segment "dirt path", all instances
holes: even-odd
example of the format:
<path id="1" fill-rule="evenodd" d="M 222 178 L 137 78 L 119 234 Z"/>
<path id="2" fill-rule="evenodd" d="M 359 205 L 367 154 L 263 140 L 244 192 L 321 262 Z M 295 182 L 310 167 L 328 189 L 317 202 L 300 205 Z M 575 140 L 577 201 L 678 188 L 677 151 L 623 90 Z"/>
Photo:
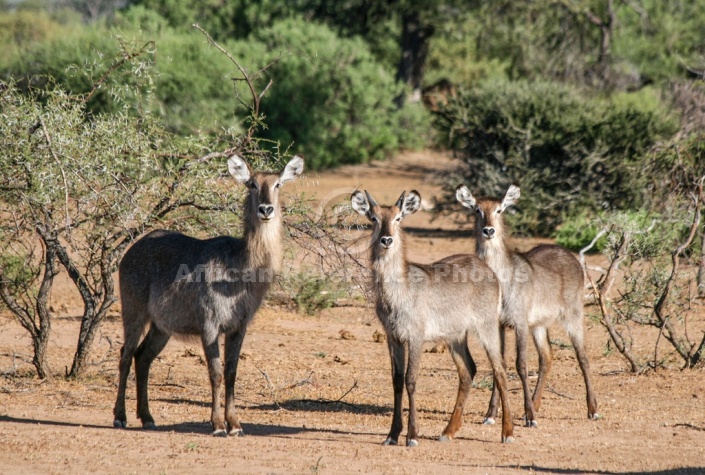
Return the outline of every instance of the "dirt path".
<path id="1" fill-rule="evenodd" d="M 622 359 L 606 350 L 607 334 L 589 318 L 586 336 L 602 420 L 587 421 L 582 378 L 572 350 L 562 343 L 568 339 L 560 329 L 554 332 L 555 363 L 541 409 L 538 430 L 521 427 L 521 383 L 510 371 L 510 395 L 515 417 L 515 444 L 500 445 L 500 427 L 480 425 L 489 398 L 490 368 L 483 354 L 472 341 L 472 351 L 479 369 L 458 439 L 447 445 L 435 441 L 446 423 L 455 398 L 457 375 L 448 353 L 424 353 L 418 389 L 421 441 L 419 448 L 381 447 L 391 421 L 391 385 L 386 344 L 374 342 L 373 335 L 380 328 L 370 308 L 357 306 L 328 309 L 316 317 L 307 317 L 274 307 L 264 307 L 257 316 L 244 343 L 237 388 L 240 415 L 247 437 L 218 439 L 209 436 L 209 384 L 198 342 L 172 340 L 153 366 L 150 391 L 151 407 L 160 429 L 142 432 L 134 415 L 134 379 L 128 385 L 128 430 L 111 428 L 121 333 L 119 317 L 109 318 L 95 347 L 95 362 L 85 379 L 67 382 L 60 377 L 45 382 L 35 379 L 27 360 L 32 346 L 24 331 L 5 315 L 0 316 L 0 401 L 0 473 L 167 473 L 437 473 L 648 473 L 688 474 L 705 473 L 705 378 L 702 372 L 661 371 L 644 376 L 627 375 Z M 362 184 L 381 202 L 393 203 L 403 189 L 418 189 L 429 204 L 440 191 L 434 171 L 452 168 L 452 161 L 437 153 L 416 153 L 372 165 L 349 167 L 309 177 L 299 186 L 321 198 Z M 413 215 L 405 225 L 411 228 L 409 254 L 424 263 L 455 252 L 472 251 L 467 225 L 459 227 L 448 218 L 430 222 L 428 213 Z M 77 331 L 77 302 L 67 286 L 59 286 L 52 299 L 57 314 L 50 349 L 51 365 L 58 375 L 71 362 Z M 536 354 L 530 350 L 530 369 L 536 369 Z M 355 339 L 341 339 L 340 331 L 347 330 Z M 516 241 L 518 247 L 529 247 L 533 242 Z"/>

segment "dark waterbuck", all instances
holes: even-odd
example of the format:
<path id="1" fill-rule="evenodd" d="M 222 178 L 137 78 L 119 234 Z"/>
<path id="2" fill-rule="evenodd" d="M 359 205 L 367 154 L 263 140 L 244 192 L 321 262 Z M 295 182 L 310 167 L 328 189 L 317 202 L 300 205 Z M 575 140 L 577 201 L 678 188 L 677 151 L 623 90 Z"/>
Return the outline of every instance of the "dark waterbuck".
<path id="1" fill-rule="evenodd" d="M 588 419 L 598 419 L 597 402 L 591 386 L 589 364 L 584 343 L 583 297 L 584 289 L 584 274 L 578 260 L 567 250 L 557 245 L 540 245 L 525 253 L 515 252 L 508 247 L 502 213 L 517 201 L 520 195 L 520 188 L 512 184 L 501 199 L 475 199 L 466 186 L 462 185 L 456 189 L 456 197 L 463 206 L 475 211 L 475 234 L 478 256 L 488 264 L 499 278 L 502 288 L 503 301 L 501 317 L 501 337 L 503 354 L 505 327 L 515 328 L 517 352 L 516 365 L 523 387 L 525 407 L 525 422 L 528 427 L 537 427 L 536 413 L 539 409 L 547 375 L 552 365 L 552 352 L 547 329 L 554 324 L 562 325 L 570 337 L 585 381 Z M 539 376 L 532 399 L 528 382 L 526 355 L 530 331 L 539 355 Z M 498 393 L 494 390 L 486 417 L 486 423 L 492 424 L 497 415 Z"/>
<path id="2" fill-rule="evenodd" d="M 211 422 L 215 436 L 242 435 L 242 428 L 235 415 L 234 388 L 240 351 L 247 328 L 280 266 L 282 257 L 281 218 L 279 191 L 282 185 L 293 180 L 302 173 L 304 162 L 301 157 L 294 157 L 280 174 L 252 172 L 246 162 L 236 155 L 228 159 L 229 172 L 237 182 L 246 184 L 249 189 L 244 202 L 244 235 L 241 239 L 225 236 L 200 240 L 176 232 L 156 230 L 141 238 L 127 251 L 119 267 L 124 339 L 119 366 L 119 384 L 114 413 L 114 427 L 126 427 L 125 394 L 129 372 L 134 356 L 137 391 L 137 414 L 144 428 L 152 428 L 156 425 L 148 407 L 148 380 L 150 365 L 165 346 L 172 335 L 200 335 L 207 362 L 212 390 Z M 221 362 L 218 336 L 225 333 L 225 372 Z M 225 418 L 220 408 L 220 388 L 225 379 Z M 144 339 L 140 340 L 148 325 L 149 329 Z"/>
<path id="3" fill-rule="evenodd" d="M 407 446 L 418 445 L 417 412 L 415 398 L 415 390 L 423 343 L 428 341 L 445 342 L 458 369 L 460 382 L 455 406 L 450 420 L 440 437 L 440 441 L 449 441 L 461 427 L 463 407 L 476 372 L 476 367 L 467 345 L 468 334 L 475 335 L 487 353 L 494 372 L 495 387 L 500 391 L 503 413 L 501 441 L 513 442 L 513 427 L 507 395 L 505 370 L 502 363 L 499 330 L 500 288 L 494 274 L 484 262 L 472 255 L 454 255 L 429 265 L 416 264 L 407 259 L 401 222 L 404 217 L 417 211 L 422 200 L 416 190 L 402 195 L 394 206 L 379 206 L 369 193 L 356 191 L 351 198 L 353 209 L 370 220 L 374 227 L 371 245 L 371 260 L 376 298 L 376 313 L 386 331 L 391 360 L 394 396 L 394 409 L 392 423 L 385 445 L 396 445 L 403 427 L 402 416 L 403 389 L 406 384 L 409 403 Z M 408 365 L 404 358 L 408 351 Z"/>

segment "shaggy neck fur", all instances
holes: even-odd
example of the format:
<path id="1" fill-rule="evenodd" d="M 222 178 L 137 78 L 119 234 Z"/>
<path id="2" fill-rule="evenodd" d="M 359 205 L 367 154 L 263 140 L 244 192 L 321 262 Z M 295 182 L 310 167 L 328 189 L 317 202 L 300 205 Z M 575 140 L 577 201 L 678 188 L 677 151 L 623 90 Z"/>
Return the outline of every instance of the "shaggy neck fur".
<path id="1" fill-rule="evenodd" d="M 500 280 L 501 285 L 503 289 L 510 283 L 511 279 L 512 268 L 511 251 L 508 250 L 504 235 L 500 234 L 489 240 L 483 237 L 480 229 L 476 233 L 477 253 L 478 257 L 487 263 Z"/>
<path id="2" fill-rule="evenodd" d="M 378 299 L 394 307 L 398 306 L 408 293 L 408 275 L 409 267 L 406 255 L 406 250 L 404 244 L 403 233 L 399 230 L 394 237 L 394 243 L 392 247 L 388 249 L 381 249 L 379 243 L 375 237 L 372 243 L 372 258 L 373 282 Z"/>
<path id="3" fill-rule="evenodd" d="M 282 226 L 280 214 L 280 209 L 276 209 L 274 216 L 268 222 L 263 222 L 257 215 L 257 211 L 250 206 L 246 206 L 245 217 L 245 224 L 244 237 L 246 242 L 247 262 L 247 267 L 253 269 L 272 269 L 275 274 L 279 273 L 281 267 L 282 257 L 281 230 Z"/>

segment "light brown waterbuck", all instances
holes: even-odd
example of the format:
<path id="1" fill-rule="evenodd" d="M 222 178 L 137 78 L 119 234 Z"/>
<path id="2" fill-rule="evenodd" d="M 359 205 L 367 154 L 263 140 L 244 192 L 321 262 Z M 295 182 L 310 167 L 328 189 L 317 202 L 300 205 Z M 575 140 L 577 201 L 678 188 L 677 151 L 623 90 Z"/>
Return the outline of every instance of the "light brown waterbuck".
<path id="1" fill-rule="evenodd" d="M 394 396 L 394 406 L 392 424 L 384 445 L 396 445 L 403 427 L 402 416 L 403 389 L 406 384 L 409 404 L 407 446 L 418 446 L 418 434 L 415 390 L 423 343 L 429 341 L 444 342 L 448 347 L 459 374 L 459 388 L 453 413 L 439 440 L 448 441 L 453 438 L 461 426 L 463 408 L 476 372 L 476 366 L 471 356 L 467 343 L 468 334 L 476 335 L 487 354 L 493 368 L 495 385 L 500 392 L 503 412 L 501 441 L 513 442 L 513 425 L 507 396 L 506 379 L 500 348 L 499 325 L 500 289 L 496 278 L 488 266 L 474 255 L 454 255 L 429 265 L 416 264 L 407 260 L 401 220 L 420 209 L 421 197 L 415 190 L 402 195 L 394 206 L 379 206 L 369 193 L 357 191 L 351 197 L 353 209 L 370 220 L 374 229 L 371 245 L 371 259 L 377 314 L 386 331 L 391 361 Z M 408 352 L 408 366 L 404 353 Z"/>
<path id="2" fill-rule="evenodd" d="M 591 385 L 589 365 L 584 343 L 583 298 L 584 288 L 584 274 L 578 260 L 567 250 L 557 245 L 540 245 L 525 253 L 516 252 L 509 249 L 503 221 L 503 212 L 520 198 L 520 187 L 511 185 L 501 199 L 475 199 L 466 186 L 460 185 L 456 190 L 456 197 L 463 206 L 475 211 L 475 236 L 478 256 L 490 265 L 501 283 L 503 299 L 501 318 L 502 327 L 501 331 L 502 351 L 504 355 L 504 339 L 506 326 L 515 328 L 517 350 L 516 367 L 523 386 L 526 426 L 537 427 L 536 414 L 540 407 L 542 394 L 552 363 L 552 351 L 547 330 L 552 325 L 561 323 L 571 339 L 585 381 L 588 419 L 598 419 L 597 402 Z M 539 376 L 532 398 L 528 382 L 526 357 L 529 332 L 531 333 L 539 355 Z M 497 415 L 498 392 L 494 388 L 485 422 L 492 424 Z"/>
<path id="3" fill-rule="evenodd" d="M 144 428 L 155 428 L 155 423 L 148 406 L 148 380 L 150 365 L 165 346 L 172 335 L 200 335 L 207 362 L 212 390 L 211 422 L 215 436 L 242 435 L 242 428 L 235 415 L 234 389 L 240 350 L 248 326 L 280 266 L 282 257 L 281 218 L 279 191 L 282 185 L 293 180 L 303 172 L 304 160 L 296 155 L 280 174 L 252 172 L 245 161 L 234 155 L 228 159 L 229 173 L 240 183 L 245 183 L 249 189 L 244 202 L 244 235 L 242 239 L 225 236 L 200 240 L 176 232 L 156 230 L 137 241 L 126 253 L 119 266 L 119 275 L 124 337 L 119 366 L 119 384 L 114 413 L 114 427 L 126 427 L 125 400 L 126 385 L 133 357 L 135 361 L 137 396 L 137 414 Z M 220 388 L 223 382 L 223 371 L 218 340 L 219 334 L 225 334 L 225 419 L 220 408 Z M 141 337 L 148 325 L 150 329 L 140 343 Z"/>

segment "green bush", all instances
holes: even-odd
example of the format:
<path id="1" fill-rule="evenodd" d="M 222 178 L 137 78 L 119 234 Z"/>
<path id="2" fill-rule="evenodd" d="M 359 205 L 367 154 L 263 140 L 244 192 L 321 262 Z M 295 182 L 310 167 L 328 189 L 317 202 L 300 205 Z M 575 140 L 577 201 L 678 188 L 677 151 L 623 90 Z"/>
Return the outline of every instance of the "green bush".
<path id="1" fill-rule="evenodd" d="M 299 312 L 306 315 L 318 315 L 322 310 L 333 307 L 334 303 L 344 294 L 328 277 L 312 276 L 306 272 L 300 272 L 297 274 L 292 274 L 289 278 L 289 287 Z"/>
<path id="2" fill-rule="evenodd" d="M 648 151 L 656 141 L 675 132 L 677 126 L 670 116 L 658 108 L 634 107 L 625 101 L 613 102 L 604 99 L 583 97 L 576 89 L 554 83 L 517 81 L 513 82 L 486 82 L 469 91 L 461 92 L 438 114 L 436 123 L 445 144 L 464 160 L 461 179 L 478 195 L 501 196 L 509 184 L 517 182 L 523 189 L 518 206 L 522 211 L 513 217 L 516 231 L 526 234 L 550 235 L 565 215 L 577 215 L 582 210 L 596 213 L 602 210 L 625 209 L 641 205 L 647 192 L 642 169 L 645 165 Z"/>
<path id="3" fill-rule="evenodd" d="M 446 79 L 455 84 L 473 84 L 486 78 L 501 79 L 507 77 L 507 70 L 510 66 L 508 60 L 500 56 L 494 57 L 483 57 L 478 50 L 480 43 L 478 39 L 486 27 L 482 17 L 475 12 L 468 11 L 460 14 L 456 21 L 439 24 L 430 44 L 425 79 L 426 84 L 432 84 L 441 79 Z"/>
<path id="4" fill-rule="evenodd" d="M 293 143 L 292 151 L 305 154 L 309 169 L 318 169 L 345 163 L 358 163 L 387 157 L 402 147 L 419 146 L 428 122 L 423 111 L 413 106 L 398 111 L 393 99 L 402 91 L 395 82 L 393 73 L 375 61 L 366 44 L 359 38 L 348 39 L 340 38 L 328 27 L 296 18 L 279 21 L 270 28 L 254 32 L 248 40 L 237 42 L 232 49 L 234 56 L 253 71 L 256 66 L 264 67 L 276 58 L 281 58 L 268 68 L 260 83 L 262 87 L 271 79 L 274 84 L 262 101 L 262 108 L 268 128 L 261 133 L 262 137 L 286 147 Z"/>
<path id="5" fill-rule="evenodd" d="M 664 202 L 673 201 L 674 195 L 689 194 L 694 191 L 695 185 L 705 170 L 705 131 L 699 131 L 672 142 L 667 146 L 656 148 L 651 158 L 649 168 L 644 172 L 649 178 L 649 187 L 654 191 L 654 200 L 659 202 L 655 203 L 656 208 L 663 207 Z"/>
<path id="6" fill-rule="evenodd" d="M 604 226 L 610 229 L 608 240 L 603 248 L 603 252 L 612 253 L 618 248 L 622 234 L 629 235 L 630 242 L 629 255 L 634 259 L 647 259 L 668 256 L 686 238 L 692 219 L 692 212 L 686 208 L 681 207 L 672 211 L 669 216 L 644 210 L 630 211 L 624 211 L 605 215 L 602 220 Z"/>
<path id="7" fill-rule="evenodd" d="M 365 43 L 359 39 L 340 39 L 330 28 L 299 19 L 278 21 L 270 28 L 256 32 L 247 40 L 222 44 L 251 75 L 277 58 L 282 58 L 258 76 L 257 87 L 262 91 L 271 78 L 273 84 L 262 99 L 262 111 L 267 128 L 259 130 L 260 138 L 270 140 L 278 147 L 305 154 L 308 169 L 319 169 L 345 163 L 358 163 L 387 157 L 401 148 L 417 148 L 425 145 L 430 128 L 428 114 L 419 105 L 410 105 L 398 110 L 393 99 L 401 92 L 392 72 L 376 62 Z M 141 95 L 131 97 L 133 104 L 157 116 L 167 130 L 180 136 L 199 135 L 221 138 L 225 132 L 240 131 L 251 110 L 240 106 L 236 93 L 248 103 L 250 93 L 241 80 L 234 87 L 232 78 L 241 75 L 227 57 L 209 44 L 199 31 L 175 31 L 158 13 L 136 6 L 117 16 L 110 30 L 104 25 L 77 27 L 42 43 L 26 45 L 4 62 L 0 59 L 0 78 L 9 82 L 14 80 L 27 91 L 33 88 L 48 88 L 50 76 L 58 86 L 72 94 L 85 94 L 114 65 L 123 44 L 132 45 L 133 52 L 154 39 L 143 55 L 144 67 L 155 71 L 142 86 Z M 140 80 L 139 69 L 118 67 L 88 102 L 88 113 L 118 112 L 124 105 L 115 100 L 117 89 L 133 88 Z"/>
<path id="8" fill-rule="evenodd" d="M 600 231 L 601 227 L 599 221 L 591 219 L 584 215 L 567 219 L 560 226 L 556 231 L 554 235 L 556 243 L 574 252 L 578 252 L 590 244 Z M 607 244 L 607 236 L 602 236 L 595 244 L 590 253 L 602 252 Z"/>
<path id="9" fill-rule="evenodd" d="M 116 18 L 115 28 L 108 29 L 104 26 L 81 26 L 41 43 L 30 44 L 0 65 L 1 77 L 7 81 L 15 80 L 26 91 L 32 88 L 48 88 L 50 82 L 54 82 L 70 94 L 87 94 L 93 87 L 116 62 L 123 45 L 131 45 L 130 50 L 137 51 L 153 39 L 155 44 L 146 48 L 142 56 L 143 66 L 154 70 L 155 74 L 145 79 L 144 71 L 126 67 L 118 67 L 88 102 L 88 112 L 93 114 L 122 110 L 121 102 L 127 99 L 158 117 L 167 130 L 182 136 L 196 134 L 216 135 L 238 123 L 234 111 L 236 102 L 231 79 L 234 73 L 232 63 L 216 49 L 209 46 L 199 31 L 176 33 L 156 13 L 140 8 L 134 8 Z M 143 79 L 145 83 L 139 95 L 133 87 Z M 115 93 L 117 89 L 130 89 L 130 97 Z"/>
<path id="10" fill-rule="evenodd" d="M 22 10 L 13 12 L 0 12 L 0 46 L 0 61 L 5 61 L 16 54 L 17 50 L 28 44 L 35 43 L 57 37 L 66 31 L 57 21 L 56 23 L 46 12 L 40 11 L 30 11 Z"/>
<path id="11" fill-rule="evenodd" d="M 50 83 L 55 82 L 70 94 L 81 94 L 89 92 L 93 86 L 110 66 L 110 61 L 119 54 L 120 44 L 100 29 L 87 27 L 78 27 L 41 42 L 29 42 L 25 48 L 19 50 L 2 65 L 2 79 L 8 82 L 15 80 L 20 88 L 26 92 L 34 88 L 46 89 L 51 87 Z M 112 99 L 106 87 L 93 96 L 89 104 L 92 113 L 115 112 L 118 107 Z M 129 82 L 129 77 L 117 71 L 111 79 L 120 82 Z"/>

